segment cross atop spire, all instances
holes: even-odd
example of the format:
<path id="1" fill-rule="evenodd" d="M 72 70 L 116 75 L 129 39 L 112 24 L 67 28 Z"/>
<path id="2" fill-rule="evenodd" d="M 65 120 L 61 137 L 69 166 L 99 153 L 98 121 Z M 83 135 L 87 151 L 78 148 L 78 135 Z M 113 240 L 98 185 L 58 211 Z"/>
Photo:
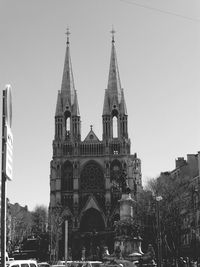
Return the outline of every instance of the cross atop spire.
<path id="1" fill-rule="evenodd" d="M 67 30 L 65 34 L 67 35 L 67 44 L 69 44 L 69 38 L 70 32 L 68 27 L 67 26 Z"/>
<path id="2" fill-rule="evenodd" d="M 113 25 L 112 28 L 111 32 L 112 36 L 112 43 L 114 43 L 115 42 L 114 37 L 114 36 L 116 32 L 114 29 Z"/>

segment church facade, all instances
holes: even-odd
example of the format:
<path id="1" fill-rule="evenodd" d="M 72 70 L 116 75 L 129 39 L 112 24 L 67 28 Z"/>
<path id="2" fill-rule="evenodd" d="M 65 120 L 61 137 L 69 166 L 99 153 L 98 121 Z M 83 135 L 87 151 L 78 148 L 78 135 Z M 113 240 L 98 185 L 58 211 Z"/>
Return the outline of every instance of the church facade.
<path id="1" fill-rule="evenodd" d="M 53 142 L 53 154 L 50 166 L 50 192 L 49 217 L 51 236 L 51 251 L 61 259 L 64 255 L 64 242 L 65 234 L 64 221 L 68 220 L 68 243 L 73 259 L 81 259 L 81 251 L 85 248 L 86 258 L 95 254 L 94 249 L 104 244 L 111 250 L 114 236 L 113 231 L 114 222 L 119 219 L 119 201 L 121 197 L 121 185 L 120 180 L 123 173 L 125 173 L 126 180 L 131 190 L 132 197 L 136 197 L 137 191 L 142 188 L 141 171 L 141 162 L 136 153 L 131 155 L 131 144 L 128 133 L 128 114 L 125 99 L 125 93 L 121 86 L 115 47 L 114 32 L 112 35 L 110 65 L 107 88 L 105 91 L 104 102 L 102 99 L 102 139 L 99 139 L 91 127 L 90 131 L 84 140 L 82 140 L 81 133 L 81 113 L 79 109 L 77 92 L 75 88 L 70 53 L 69 31 L 68 33 L 61 90 L 58 91 L 55 115 L 55 134 Z"/>

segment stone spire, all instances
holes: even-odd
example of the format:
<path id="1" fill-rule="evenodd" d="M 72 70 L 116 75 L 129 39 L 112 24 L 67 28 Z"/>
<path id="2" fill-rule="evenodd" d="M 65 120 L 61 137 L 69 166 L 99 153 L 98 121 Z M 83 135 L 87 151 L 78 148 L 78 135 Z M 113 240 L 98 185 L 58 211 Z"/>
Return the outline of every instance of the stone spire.
<path id="1" fill-rule="evenodd" d="M 122 95 L 121 99 L 120 110 L 121 114 L 126 115 L 128 115 L 127 110 L 125 99 L 124 94 L 123 88 L 122 90 Z"/>
<path id="2" fill-rule="evenodd" d="M 124 109 L 125 101 L 124 99 L 122 100 L 122 96 L 123 92 L 122 91 L 120 79 L 118 66 L 116 53 L 115 46 L 115 40 L 114 36 L 115 32 L 112 28 L 111 35 L 112 33 L 112 41 L 111 54 L 109 72 L 107 89 L 105 91 L 104 102 L 103 111 L 103 115 L 108 115 L 112 111 L 113 107 L 114 106 L 119 109 L 120 105 L 122 104 L 121 102 L 123 101 L 124 102 L 122 106 L 123 106 Z"/>
<path id="3" fill-rule="evenodd" d="M 61 116 L 62 114 L 62 106 L 61 97 L 61 93 L 62 92 L 58 91 L 57 102 L 56 107 L 56 111 L 55 115 L 57 116 Z"/>
<path id="4" fill-rule="evenodd" d="M 78 99 L 76 89 L 75 91 L 75 96 L 73 110 L 73 115 L 78 116 L 80 116 L 79 107 L 78 103 Z"/>
<path id="5" fill-rule="evenodd" d="M 55 117 L 55 138 L 62 140 L 75 140 L 81 141 L 80 125 L 81 121 L 80 120 L 80 116 L 77 93 L 75 89 L 71 62 L 69 44 L 69 35 L 70 33 L 68 28 L 66 33 L 67 37 L 67 42 L 63 74 L 62 80 L 61 89 L 58 93 Z"/>
<path id="6" fill-rule="evenodd" d="M 107 88 L 109 91 L 109 93 L 111 97 L 117 97 L 119 104 L 121 101 L 121 85 L 119 73 L 117 61 L 117 59 L 115 47 L 115 42 L 114 35 L 115 31 L 113 30 L 111 31 L 112 35 L 112 46 L 111 50 L 110 67 L 109 71 L 108 84 Z"/>
<path id="7" fill-rule="evenodd" d="M 114 35 L 115 31 L 112 29 L 111 34 L 112 32 L 112 42 L 111 53 L 109 73 L 107 89 L 105 90 L 103 110 L 102 118 L 103 120 L 103 139 L 121 138 L 128 138 L 128 117 L 125 99 L 123 90 L 121 86 L 120 78 L 119 73 L 116 53 L 115 46 L 115 40 Z M 117 126 L 116 124 L 117 121 Z"/>
<path id="8" fill-rule="evenodd" d="M 69 37 L 70 33 L 68 27 L 66 32 L 67 38 L 67 42 L 65 58 L 63 74 L 62 81 L 61 90 L 61 94 L 66 97 L 67 97 L 70 105 L 72 105 L 74 104 L 75 96 L 75 90 L 73 74 L 72 69 L 71 59 L 70 54 Z M 63 104 L 65 104 L 64 102 Z"/>
<path id="9" fill-rule="evenodd" d="M 108 91 L 106 88 L 105 92 L 104 101 L 103 111 L 103 115 L 110 115 L 110 107 L 109 102 Z"/>

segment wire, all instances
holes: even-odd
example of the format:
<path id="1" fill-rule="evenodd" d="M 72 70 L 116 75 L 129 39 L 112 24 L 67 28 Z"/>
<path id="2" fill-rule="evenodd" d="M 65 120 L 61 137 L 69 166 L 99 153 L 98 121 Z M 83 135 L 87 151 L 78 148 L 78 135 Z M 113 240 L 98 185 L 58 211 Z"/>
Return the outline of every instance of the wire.
<path id="1" fill-rule="evenodd" d="M 123 2 L 137 6 L 148 9 L 162 13 L 169 15 L 171 15 L 182 18 L 182 19 L 186 19 L 191 21 L 200 22 L 200 19 L 199 18 L 195 18 L 189 17 L 179 14 L 168 11 L 167 11 L 157 8 L 149 6 L 148 6 L 141 4 L 131 1 L 125 0 L 121 0 L 119 1 Z"/>

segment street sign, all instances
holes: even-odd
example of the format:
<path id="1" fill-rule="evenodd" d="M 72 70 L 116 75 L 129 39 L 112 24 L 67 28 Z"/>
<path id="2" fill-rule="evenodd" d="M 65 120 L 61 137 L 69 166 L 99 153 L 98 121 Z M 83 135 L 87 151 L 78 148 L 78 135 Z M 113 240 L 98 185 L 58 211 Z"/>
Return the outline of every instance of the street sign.
<path id="1" fill-rule="evenodd" d="M 3 171 L 6 176 L 7 180 L 12 180 L 12 172 L 13 152 L 13 137 L 11 129 L 12 121 L 12 100 L 11 87 L 10 85 L 6 85 L 5 89 L 3 91 L 3 103 L 2 122 L 2 145 L 3 167 Z"/>

